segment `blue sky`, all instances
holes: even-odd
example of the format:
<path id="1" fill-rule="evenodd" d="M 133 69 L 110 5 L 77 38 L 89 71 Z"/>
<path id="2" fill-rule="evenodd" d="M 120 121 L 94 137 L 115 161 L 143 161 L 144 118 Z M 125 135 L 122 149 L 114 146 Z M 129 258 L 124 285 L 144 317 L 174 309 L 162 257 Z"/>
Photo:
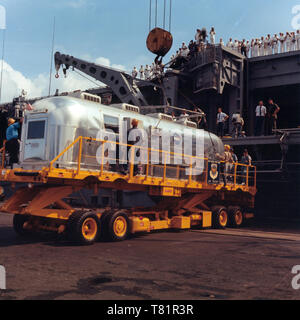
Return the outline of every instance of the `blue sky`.
<path id="1" fill-rule="evenodd" d="M 0 0 L 0 4 L 6 8 L 7 20 L 5 62 L 15 71 L 19 72 L 26 80 L 31 81 L 37 86 L 39 80 L 45 84 L 49 72 L 53 18 L 56 17 L 56 30 L 55 49 L 74 56 L 96 61 L 104 61 L 108 64 L 122 66 L 129 70 L 135 65 L 151 63 L 155 57 L 147 49 L 145 43 L 149 28 L 149 0 Z M 292 7 L 300 4 L 300 0 L 253 0 L 249 1 L 229 0 L 225 1 L 217 0 L 173 0 L 172 25 L 172 33 L 174 37 L 173 53 L 183 41 L 187 42 L 194 37 L 196 28 L 205 26 L 208 30 L 213 25 L 217 31 L 217 40 L 222 36 L 226 42 L 229 37 L 240 39 L 258 37 L 269 33 L 273 34 L 278 32 L 292 30 L 291 21 L 293 17 Z M 163 0 L 158 0 L 159 8 L 158 22 L 162 27 Z"/>

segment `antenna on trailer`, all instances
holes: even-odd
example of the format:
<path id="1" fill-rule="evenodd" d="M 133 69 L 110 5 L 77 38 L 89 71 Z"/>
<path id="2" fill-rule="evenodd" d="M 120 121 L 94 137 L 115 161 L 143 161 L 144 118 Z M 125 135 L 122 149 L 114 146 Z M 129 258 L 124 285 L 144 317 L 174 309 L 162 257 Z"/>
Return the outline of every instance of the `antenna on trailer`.
<path id="1" fill-rule="evenodd" d="M 54 50 L 55 34 L 56 20 L 54 16 L 53 29 L 53 36 L 52 41 L 51 58 L 50 68 L 49 83 L 49 89 L 48 94 L 50 97 L 51 92 L 52 78 L 53 61 Z"/>

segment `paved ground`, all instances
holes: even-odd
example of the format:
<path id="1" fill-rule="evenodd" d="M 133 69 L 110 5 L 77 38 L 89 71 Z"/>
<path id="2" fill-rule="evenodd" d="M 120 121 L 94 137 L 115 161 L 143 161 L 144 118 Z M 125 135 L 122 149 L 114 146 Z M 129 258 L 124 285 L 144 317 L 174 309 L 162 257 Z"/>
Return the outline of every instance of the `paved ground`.
<path id="1" fill-rule="evenodd" d="M 187 300 L 194 299 L 300 299 L 300 292 L 291 288 L 293 266 L 300 265 L 300 233 L 285 230 L 279 234 L 278 230 L 266 233 L 259 228 L 248 228 L 242 231 L 192 231 L 176 233 L 165 232 L 140 236 L 121 243 L 98 243 L 90 247 L 77 247 L 56 236 L 49 235 L 25 241 L 17 237 L 11 227 L 12 219 L 10 215 L 0 214 L 0 265 L 6 266 L 7 276 L 7 290 L 0 292 L 0 299 L 113 299 L 180 299 Z"/>

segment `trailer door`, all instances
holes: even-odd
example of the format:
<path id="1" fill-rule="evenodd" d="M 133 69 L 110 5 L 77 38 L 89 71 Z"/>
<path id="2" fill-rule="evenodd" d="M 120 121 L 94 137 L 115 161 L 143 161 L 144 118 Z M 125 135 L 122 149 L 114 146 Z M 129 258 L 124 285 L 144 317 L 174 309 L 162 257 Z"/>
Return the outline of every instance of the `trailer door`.
<path id="1" fill-rule="evenodd" d="M 28 120 L 26 136 L 24 143 L 24 160 L 34 159 L 39 160 L 46 160 L 46 137 L 47 119 L 45 118 L 36 119 Z"/>

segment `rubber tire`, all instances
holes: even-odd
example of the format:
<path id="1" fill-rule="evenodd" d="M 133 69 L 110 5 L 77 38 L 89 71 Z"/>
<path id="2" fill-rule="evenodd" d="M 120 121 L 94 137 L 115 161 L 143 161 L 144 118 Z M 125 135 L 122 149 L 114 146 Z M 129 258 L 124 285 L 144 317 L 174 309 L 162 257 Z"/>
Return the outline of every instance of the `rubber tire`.
<path id="1" fill-rule="evenodd" d="M 14 230 L 18 235 L 23 237 L 31 234 L 31 232 L 23 228 L 25 222 L 27 222 L 30 218 L 31 217 L 27 215 L 15 214 L 13 218 L 13 224 Z"/>
<path id="2" fill-rule="evenodd" d="M 243 213 L 241 210 L 241 208 L 237 206 L 232 206 L 228 207 L 229 222 L 229 226 L 233 228 L 241 228 L 244 224 L 245 221 Z M 237 211 L 239 211 L 241 212 L 243 217 L 242 222 L 239 226 L 236 222 L 235 215 Z"/>
<path id="3" fill-rule="evenodd" d="M 99 239 L 101 241 L 105 241 L 109 240 L 108 228 L 108 224 L 110 217 L 113 213 L 112 211 L 108 211 L 110 212 L 106 212 L 101 216 L 100 221 L 101 231 Z"/>
<path id="4" fill-rule="evenodd" d="M 97 215 L 91 211 L 75 211 L 70 217 L 68 221 L 67 228 L 67 232 L 70 239 L 71 240 L 79 244 L 84 245 L 91 245 L 95 243 L 98 239 L 100 235 L 100 223 Z M 84 221 L 89 218 L 90 218 L 94 219 L 97 225 L 97 232 L 94 238 L 90 240 L 85 238 L 82 233 L 82 226 L 84 222 Z"/>
<path id="5" fill-rule="evenodd" d="M 229 220 L 228 213 L 226 208 L 222 206 L 216 206 L 212 208 L 212 216 L 213 228 L 218 229 L 226 229 Z M 220 215 L 223 210 L 225 210 L 227 214 L 227 222 L 226 226 L 222 226 L 220 223 Z"/>
<path id="6" fill-rule="evenodd" d="M 108 238 L 112 241 L 123 241 L 127 239 L 130 233 L 130 222 L 128 216 L 125 212 L 121 211 L 116 211 L 106 217 L 106 222 Z M 125 234 L 123 235 L 125 236 L 120 237 L 115 234 L 113 226 L 115 221 L 119 216 L 121 216 L 125 218 L 127 223 L 127 229 Z"/>

